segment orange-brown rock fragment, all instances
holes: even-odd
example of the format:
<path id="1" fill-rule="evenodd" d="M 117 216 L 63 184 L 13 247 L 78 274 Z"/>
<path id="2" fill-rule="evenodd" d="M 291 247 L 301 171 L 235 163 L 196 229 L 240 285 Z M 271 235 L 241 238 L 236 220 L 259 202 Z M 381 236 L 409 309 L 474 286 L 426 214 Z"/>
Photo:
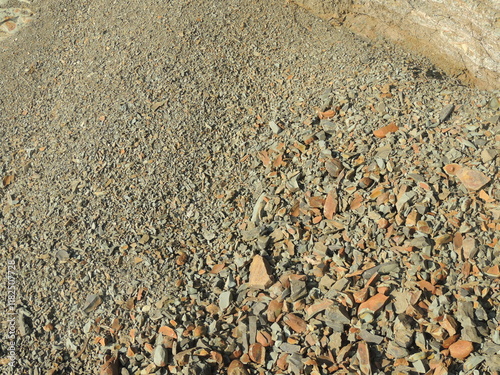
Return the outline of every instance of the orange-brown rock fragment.
<path id="1" fill-rule="evenodd" d="M 254 288 L 263 289 L 267 288 L 273 284 L 272 276 L 271 275 L 272 273 L 269 265 L 263 257 L 259 255 L 255 255 L 251 264 L 250 269 L 249 286 Z"/>

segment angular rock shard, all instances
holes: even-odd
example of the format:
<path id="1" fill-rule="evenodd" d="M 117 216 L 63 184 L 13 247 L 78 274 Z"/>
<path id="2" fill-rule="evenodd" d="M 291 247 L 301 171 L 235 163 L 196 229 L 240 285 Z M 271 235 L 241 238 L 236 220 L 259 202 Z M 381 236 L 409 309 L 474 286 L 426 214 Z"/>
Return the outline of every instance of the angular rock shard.
<path id="1" fill-rule="evenodd" d="M 259 255 L 255 255 L 251 264 L 250 269 L 249 286 L 253 288 L 266 289 L 273 284 L 272 276 L 272 272 L 270 267 L 268 263 L 263 257 Z"/>

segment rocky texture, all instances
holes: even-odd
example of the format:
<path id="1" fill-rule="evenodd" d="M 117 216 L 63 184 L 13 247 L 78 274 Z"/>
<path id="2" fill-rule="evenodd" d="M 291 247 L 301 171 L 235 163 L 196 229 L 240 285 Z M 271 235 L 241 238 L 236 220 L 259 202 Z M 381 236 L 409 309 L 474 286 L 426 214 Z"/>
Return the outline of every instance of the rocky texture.
<path id="1" fill-rule="evenodd" d="M 402 0 L 389 1 L 379 0 L 294 0 L 299 4 L 326 18 L 337 20 L 341 18 L 350 29 L 372 39 L 382 37 L 425 56 L 449 74 L 455 76 L 468 83 L 472 83 L 483 89 L 495 89 L 500 87 L 500 3 L 496 0 L 428 0 L 424 1 Z"/>
<path id="2" fill-rule="evenodd" d="M 0 336 L 0 373 L 65 375 L 228 374 L 446 374 L 491 373 L 500 369 L 500 245 L 499 134 L 500 104 L 497 92 L 482 92 L 424 72 L 434 67 L 388 44 L 373 45 L 281 0 L 256 1 L 228 0 L 222 8 L 213 1 L 147 0 L 69 2 L 34 0 L 29 4 L 35 16 L 30 24 L 0 43 L 0 257 L 1 332 L 9 332 Z"/>

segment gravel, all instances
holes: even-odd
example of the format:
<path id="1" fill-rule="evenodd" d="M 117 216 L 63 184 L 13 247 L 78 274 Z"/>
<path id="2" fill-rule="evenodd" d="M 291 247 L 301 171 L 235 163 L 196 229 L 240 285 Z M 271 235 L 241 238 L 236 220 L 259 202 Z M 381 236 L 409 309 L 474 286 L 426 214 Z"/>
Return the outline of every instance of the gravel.
<path id="1" fill-rule="evenodd" d="M 253 2 L 230 0 L 219 6 L 211 2 L 145 0 L 113 3 L 97 0 L 82 4 L 40 0 L 29 3 L 34 19 L 20 31 L 0 42 L 0 183 L 0 255 L 4 259 L 1 310 L 10 313 L 9 290 L 15 290 L 14 314 L 2 321 L 6 333 L 11 316 L 16 320 L 15 351 L 7 340 L 0 341 L 0 366 L 17 374 L 72 374 L 93 373 L 128 374 L 247 373 L 373 373 L 445 371 L 456 373 L 498 371 L 500 340 L 498 332 L 500 263 L 498 190 L 499 92 L 484 92 L 465 87 L 449 77 L 425 74 L 435 69 L 426 61 L 382 42 L 370 43 L 310 15 L 294 5 L 277 1 Z M 256 258 L 263 266 L 250 268 Z M 16 271 L 7 267 L 13 259 Z"/>

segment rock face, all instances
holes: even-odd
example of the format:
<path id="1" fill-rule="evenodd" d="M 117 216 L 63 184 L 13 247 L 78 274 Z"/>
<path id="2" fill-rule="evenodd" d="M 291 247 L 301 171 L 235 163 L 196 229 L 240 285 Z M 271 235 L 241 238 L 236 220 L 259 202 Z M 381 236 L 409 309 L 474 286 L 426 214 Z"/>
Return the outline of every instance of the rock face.
<path id="1" fill-rule="evenodd" d="M 336 21 L 341 20 L 345 25 L 355 32 L 372 39 L 382 37 L 427 57 L 437 66 L 449 74 L 484 89 L 500 89 L 500 2 L 496 0 L 366 0 L 293 0 L 299 5 L 309 9 L 323 18 Z"/>

